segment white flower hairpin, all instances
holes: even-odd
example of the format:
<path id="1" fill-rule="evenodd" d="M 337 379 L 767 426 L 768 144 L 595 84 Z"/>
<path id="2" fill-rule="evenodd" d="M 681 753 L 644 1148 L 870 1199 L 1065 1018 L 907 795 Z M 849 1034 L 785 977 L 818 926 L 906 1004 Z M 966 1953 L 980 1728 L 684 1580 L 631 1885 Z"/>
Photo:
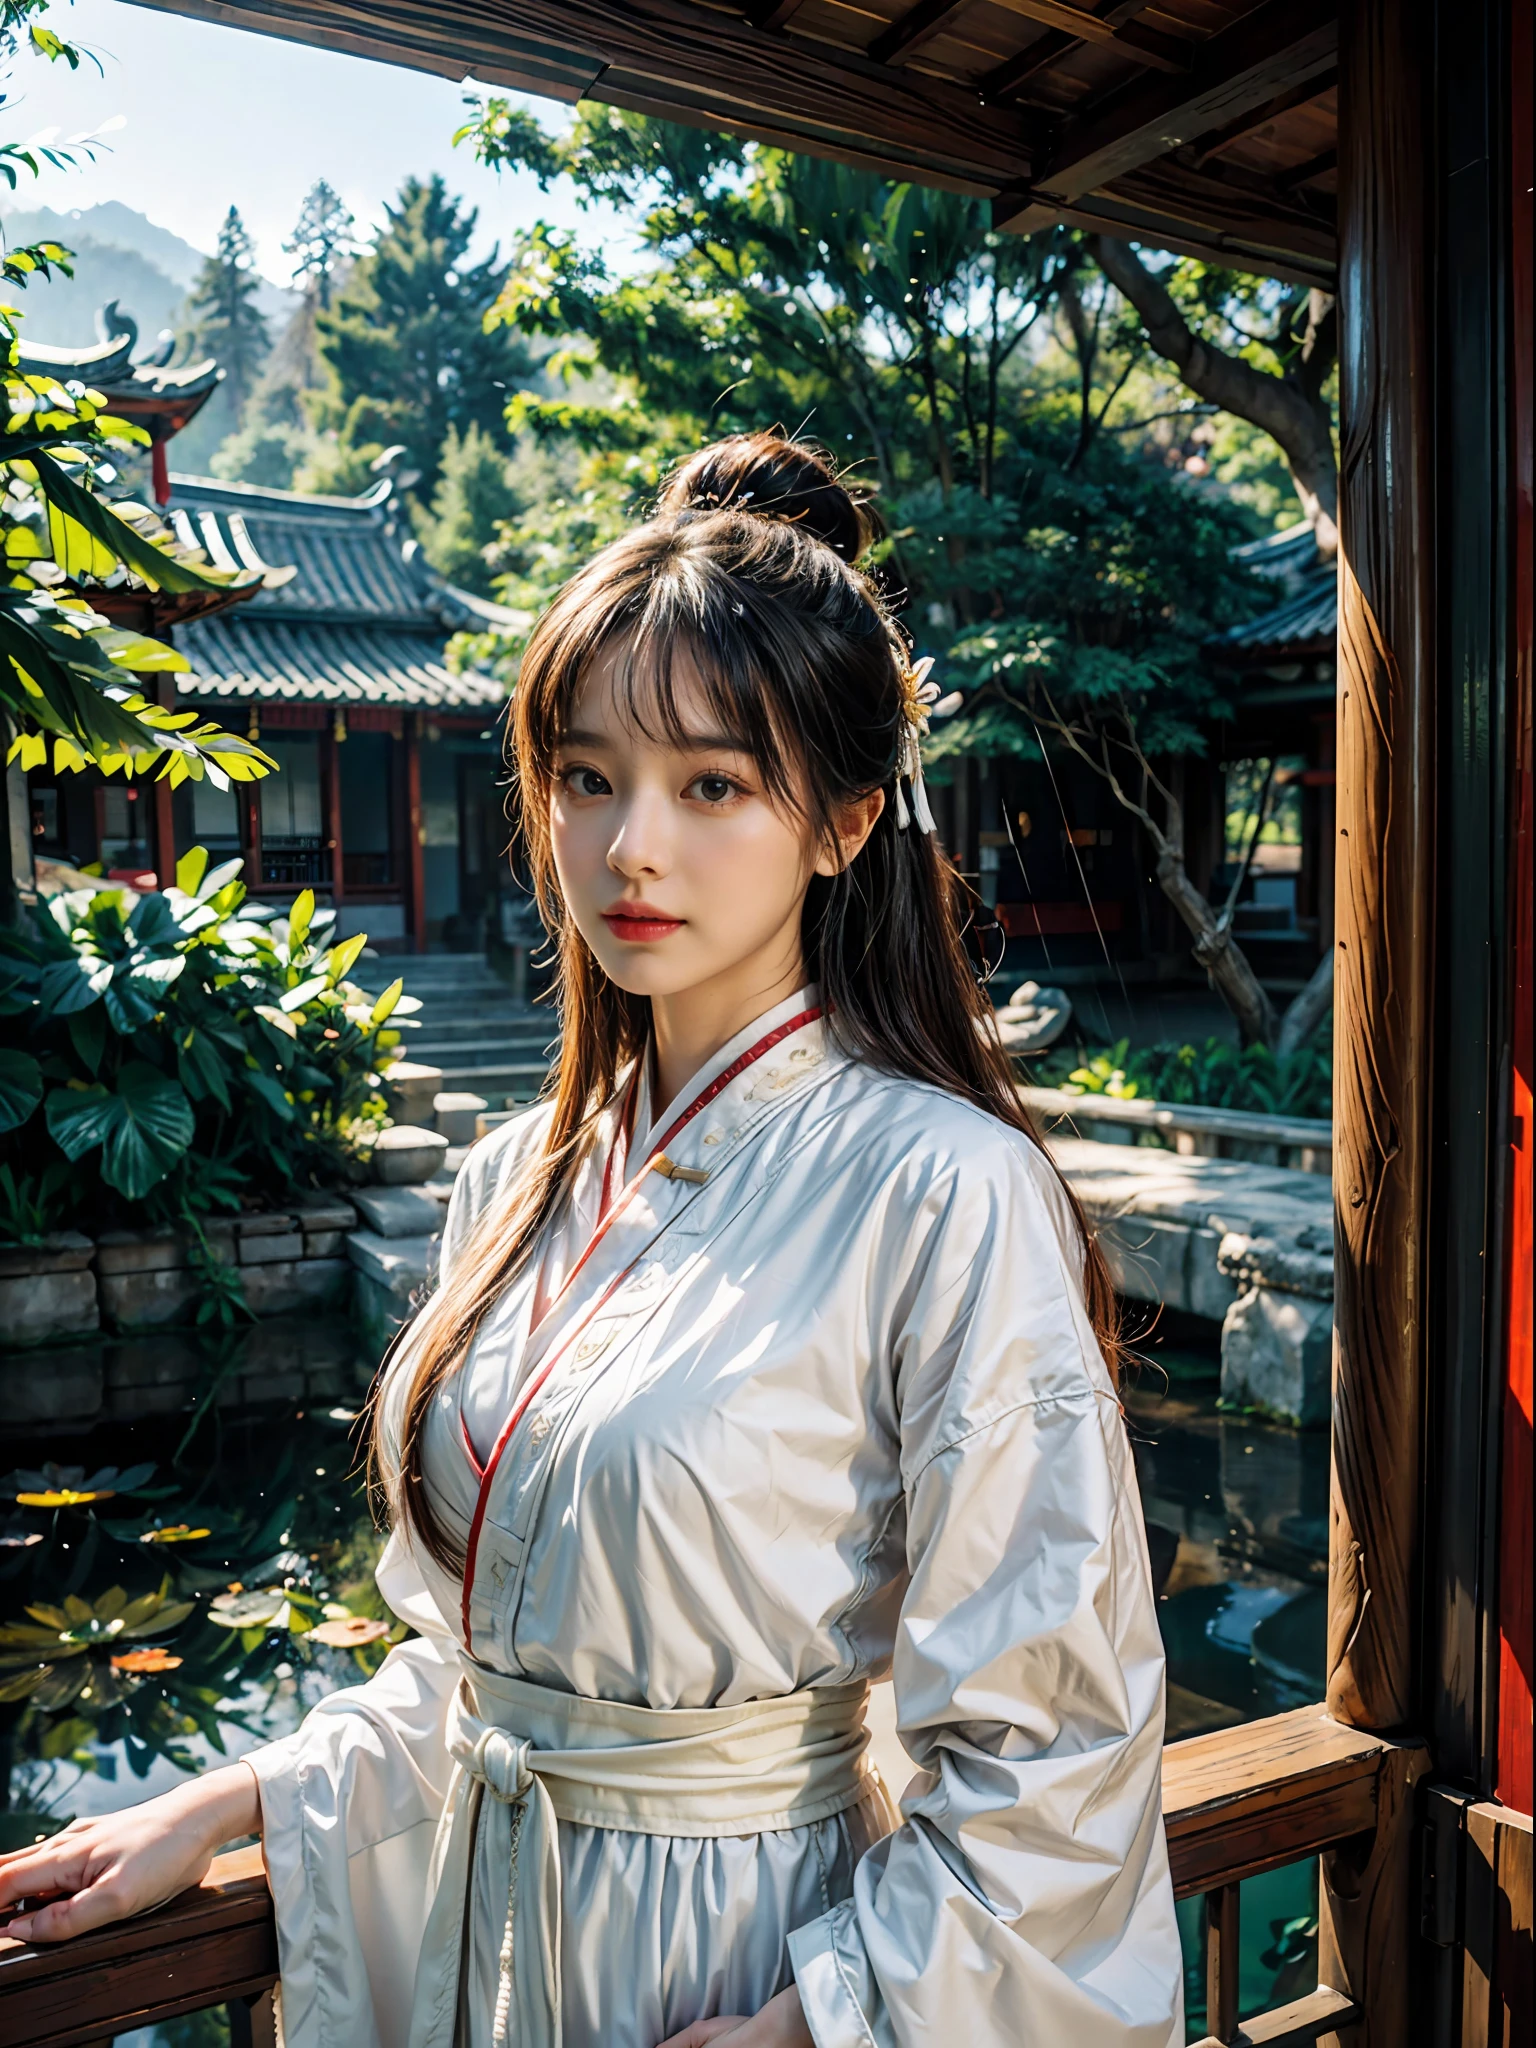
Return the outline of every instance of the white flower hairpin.
<path id="1" fill-rule="evenodd" d="M 941 696 L 938 685 L 929 679 L 935 660 L 930 656 L 903 666 L 900 673 L 903 702 L 903 729 L 899 747 L 895 799 L 898 830 L 907 830 L 914 816 L 920 830 L 929 835 L 936 831 L 936 823 L 927 799 L 923 777 L 921 744 L 933 717 L 946 718 L 959 708 L 964 698 L 959 690 Z M 905 780 L 911 791 L 910 813 L 902 785 Z"/>

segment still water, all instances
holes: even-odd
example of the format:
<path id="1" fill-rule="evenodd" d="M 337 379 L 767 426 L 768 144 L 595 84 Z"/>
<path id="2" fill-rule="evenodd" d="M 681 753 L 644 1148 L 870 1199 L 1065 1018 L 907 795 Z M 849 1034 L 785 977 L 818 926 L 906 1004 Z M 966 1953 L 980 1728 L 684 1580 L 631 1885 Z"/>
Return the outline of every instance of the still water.
<path id="1" fill-rule="evenodd" d="M 326 1369 L 264 1389 L 260 1376 L 242 1375 L 238 1337 L 210 1353 L 201 1394 L 175 1410 L 43 1439 L 0 1439 L 0 1847 L 19 1846 L 80 1816 L 126 1806 L 292 1728 L 320 1695 L 369 1675 L 399 1635 L 371 1582 L 379 1546 L 359 1473 L 360 1417 L 372 1361 L 358 1355 L 338 1369 L 338 1332 L 295 1331 L 295 1349 L 326 1355 Z M 1155 1342 L 1127 1394 L 1168 1656 L 1170 1740 L 1285 1710 L 1322 1696 L 1328 1442 L 1219 1411 L 1214 1348 Z M 1243 2010 L 1255 2010 L 1315 1983 L 1316 1865 L 1259 1878 L 1244 1887 Z M 119 2039 L 124 2048 L 215 2048 L 229 2038 L 221 2011 Z M 1199 1903 L 1181 1907 L 1191 2039 L 1205 2033 Z M 26 1369 L 46 1372 L 48 1353 L 36 1353 Z"/>

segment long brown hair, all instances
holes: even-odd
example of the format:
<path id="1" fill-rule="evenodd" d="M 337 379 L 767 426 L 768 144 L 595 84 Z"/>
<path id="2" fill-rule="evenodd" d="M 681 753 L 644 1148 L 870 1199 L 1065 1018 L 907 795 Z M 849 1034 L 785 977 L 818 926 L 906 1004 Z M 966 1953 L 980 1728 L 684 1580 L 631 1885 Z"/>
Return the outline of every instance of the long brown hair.
<path id="1" fill-rule="evenodd" d="M 640 731 L 684 738 L 674 682 L 684 664 L 727 731 L 753 755 L 772 798 L 799 812 L 821 842 L 849 802 L 881 787 L 888 800 L 862 851 L 835 876 L 812 878 L 801 921 L 807 980 L 819 982 L 830 1032 L 846 1051 L 882 1071 L 933 1084 L 972 1103 L 1038 1143 L 962 942 L 963 887 L 931 835 L 897 828 L 895 786 L 904 712 L 905 641 L 859 562 L 874 523 L 818 452 L 772 432 L 730 438 L 695 455 L 667 484 L 653 519 L 606 548 L 561 589 L 530 637 L 515 690 L 511 742 L 520 828 L 539 905 L 556 947 L 561 1049 L 541 1154 L 474 1226 L 447 1279 L 405 1341 L 414 1353 L 397 1444 L 385 1444 L 381 1413 L 375 1408 L 372 1459 L 395 1520 L 403 1517 L 446 1571 L 462 1570 L 463 1557 L 434 1514 L 423 1479 L 422 1442 L 429 1409 L 557 1207 L 627 1064 L 646 1049 L 650 1004 L 610 982 L 565 910 L 552 858 L 548 816 L 562 737 L 583 678 L 610 653 L 626 713 Z M 1112 1369 L 1119 1355 L 1115 1299 L 1103 1259 L 1069 1190 L 1081 1235 L 1087 1312 Z"/>

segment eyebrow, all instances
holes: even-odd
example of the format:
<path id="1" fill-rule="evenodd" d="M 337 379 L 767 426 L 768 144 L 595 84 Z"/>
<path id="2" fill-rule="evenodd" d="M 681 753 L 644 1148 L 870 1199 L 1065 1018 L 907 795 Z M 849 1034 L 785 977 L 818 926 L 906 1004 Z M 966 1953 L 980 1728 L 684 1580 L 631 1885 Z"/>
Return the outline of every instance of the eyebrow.
<path id="1" fill-rule="evenodd" d="M 675 737 L 680 751 L 692 753 L 727 751 L 750 755 L 752 750 L 742 737 L 721 733 L 689 732 Z M 561 736 L 560 744 L 570 746 L 602 747 L 614 743 L 611 736 L 587 729 L 572 727 Z"/>

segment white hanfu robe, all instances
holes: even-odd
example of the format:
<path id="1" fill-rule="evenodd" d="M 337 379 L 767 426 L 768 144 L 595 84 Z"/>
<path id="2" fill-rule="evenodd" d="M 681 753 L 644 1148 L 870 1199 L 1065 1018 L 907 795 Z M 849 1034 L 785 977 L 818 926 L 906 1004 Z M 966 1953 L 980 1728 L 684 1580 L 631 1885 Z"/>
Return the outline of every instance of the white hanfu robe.
<path id="1" fill-rule="evenodd" d="M 254 1753 L 279 1935 L 286 2048 L 406 2048 L 433 1841 L 451 1772 L 442 1734 L 463 1648 L 484 1667 L 568 1694 L 655 1708 L 719 1707 L 893 1675 L 900 1736 L 914 1766 L 895 1832 L 879 1798 L 803 1828 L 696 1839 L 565 1824 L 559 1829 L 564 2048 L 651 2048 L 698 2017 L 753 2012 L 793 1980 L 819 2048 L 1170 2048 L 1183 2041 L 1180 1950 L 1160 1806 L 1163 1664 L 1133 1466 L 1115 1393 L 1084 1312 L 1074 1221 L 1049 1164 L 1021 1134 L 937 1089 L 879 1073 L 836 1048 L 810 990 L 756 1020 L 651 1122 L 645 1094 L 614 1107 L 545 1246 L 487 1319 L 465 1366 L 443 1390 L 426 1435 L 425 1473 L 438 1513 L 470 1553 L 462 1585 L 393 1536 L 378 1575 L 391 1609 L 419 1629 L 369 1682 L 326 1699 L 293 1736 Z M 548 1110 L 535 1107 L 476 1146 L 459 1178 L 445 1231 L 444 1264 L 539 1148 Z M 462 2048 L 489 2043 L 505 1892 L 470 1901 L 459 2009 Z M 385 1417 L 399 1412 L 408 1351 L 385 1394 Z M 638 1172 L 663 1138 L 674 1176 Z"/>

